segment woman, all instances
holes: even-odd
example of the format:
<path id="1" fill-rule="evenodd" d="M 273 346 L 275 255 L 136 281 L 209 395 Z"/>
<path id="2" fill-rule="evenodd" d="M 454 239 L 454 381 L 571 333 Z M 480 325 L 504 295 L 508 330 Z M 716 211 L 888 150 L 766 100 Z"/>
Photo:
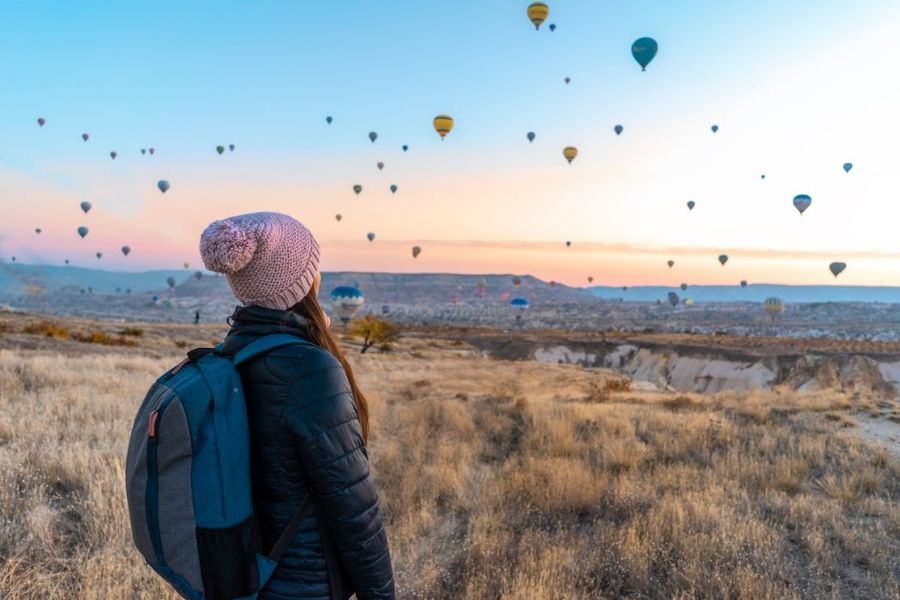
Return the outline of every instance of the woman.
<path id="1" fill-rule="evenodd" d="M 294 218 L 279 213 L 265 212 L 237 216 L 211 223 L 201 236 L 200 249 L 206 268 L 223 274 L 241 304 L 232 315 L 223 351 L 231 355 L 261 336 L 278 333 L 295 335 L 308 343 L 279 348 L 240 366 L 251 432 L 251 462 L 254 498 L 263 552 L 269 551 L 309 492 L 311 506 L 261 597 L 270 600 L 306 599 L 343 600 L 355 592 L 359 600 L 395 598 L 391 561 L 376 490 L 369 471 L 366 443 L 368 436 L 368 405 L 340 348 L 328 329 L 329 321 L 318 302 L 319 276 L 319 247 L 311 232 Z"/>

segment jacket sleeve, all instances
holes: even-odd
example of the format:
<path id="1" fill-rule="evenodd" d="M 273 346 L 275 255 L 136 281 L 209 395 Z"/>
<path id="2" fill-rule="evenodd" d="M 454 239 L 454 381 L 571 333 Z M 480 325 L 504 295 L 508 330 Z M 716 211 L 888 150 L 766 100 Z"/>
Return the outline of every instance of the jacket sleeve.
<path id="1" fill-rule="evenodd" d="M 303 374 L 290 384 L 291 399 L 286 417 L 297 436 L 300 458 L 308 474 L 313 492 L 323 514 L 342 566 L 353 584 L 358 600 L 391 600 L 395 598 L 394 582 L 388 543 L 382 520 L 378 495 L 369 470 L 368 457 L 349 382 L 341 364 L 327 351 L 317 348 L 306 351 L 311 355 L 303 358 Z"/>

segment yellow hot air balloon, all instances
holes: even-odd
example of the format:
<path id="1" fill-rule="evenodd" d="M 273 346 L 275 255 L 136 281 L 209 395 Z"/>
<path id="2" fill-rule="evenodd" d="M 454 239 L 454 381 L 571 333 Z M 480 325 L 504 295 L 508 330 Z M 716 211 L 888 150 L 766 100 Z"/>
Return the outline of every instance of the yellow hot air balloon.
<path id="1" fill-rule="evenodd" d="M 563 155 L 570 164 L 571 164 L 573 160 L 577 157 L 578 151 L 574 146 L 569 146 L 563 149 Z"/>
<path id="2" fill-rule="evenodd" d="M 532 22 L 537 30 L 544 21 L 549 16 L 549 8 L 547 4 L 543 2 L 534 2 L 528 6 L 527 13 L 528 17 Z"/>
<path id="3" fill-rule="evenodd" d="M 442 114 L 435 117 L 433 123 L 435 129 L 442 139 L 442 141 L 452 129 L 454 124 L 453 118 L 447 115 Z"/>

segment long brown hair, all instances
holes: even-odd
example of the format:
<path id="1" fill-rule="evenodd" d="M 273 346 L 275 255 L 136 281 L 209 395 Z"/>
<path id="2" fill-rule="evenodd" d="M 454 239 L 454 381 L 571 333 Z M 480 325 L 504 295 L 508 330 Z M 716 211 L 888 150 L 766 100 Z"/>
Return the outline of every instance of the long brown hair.
<path id="1" fill-rule="evenodd" d="M 290 309 L 305 318 L 308 322 L 308 333 L 310 341 L 330 352 L 341 364 L 349 381 L 362 432 L 364 442 L 368 442 L 369 434 L 369 416 L 367 400 L 357 385 L 353 371 L 337 341 L 331 333 L 328 327 L 327 317 L 318 300 L 319 282 L 318 276 L 312 288 L 303 299 Z"/>

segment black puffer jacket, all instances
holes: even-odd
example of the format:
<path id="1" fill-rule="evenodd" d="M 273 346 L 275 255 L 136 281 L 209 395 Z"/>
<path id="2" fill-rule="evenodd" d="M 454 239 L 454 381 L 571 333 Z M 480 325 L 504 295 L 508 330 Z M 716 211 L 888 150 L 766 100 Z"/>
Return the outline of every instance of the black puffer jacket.
<path id="1" fill-rule="evenodd" d="M 332 540 L 340 566 L 343 595 L 346 599 L 355 591 L 359 600 L 395 598 L 391 559 L 374 483 L 369 472 L 368 457 L 346 373 L 331 353 L 317 346 L 302 345 L 279 348 L 240 367 L 248 409 L 251 439 L 253 490 L 263 547 L 268 552 L 310 489 L 317 510 L 308 513 L 261 597 L 271 600 L 329 599 L 328 572 L 319 525 L 324 526 Z M 232 327 L 224 343 L 223 352 L 231 354 L 264 334 L 287 333 L 306 338 L 306 321 L 295 313 L 252 306 L 238 308 L 232 316 Z"/>

